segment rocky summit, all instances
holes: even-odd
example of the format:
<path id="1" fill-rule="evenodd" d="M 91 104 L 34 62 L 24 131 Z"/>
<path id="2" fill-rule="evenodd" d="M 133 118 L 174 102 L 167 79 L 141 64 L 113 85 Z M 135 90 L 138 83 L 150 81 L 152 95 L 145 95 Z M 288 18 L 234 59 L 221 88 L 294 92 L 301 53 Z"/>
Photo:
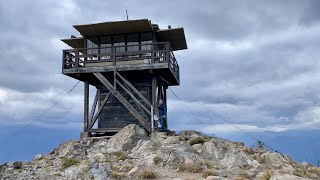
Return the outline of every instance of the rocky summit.
<path id="1" fill-rule="evenodd" d="M 261 148 L 250 148 L 239 142 L 233 142 L 215 137 L 209 137 L 195 131 L 183 131 L 178 134 L 172 133 L 153 133 L 150 138 L 147 133 L 139 127 L 133 124 L 125 127 L 110 139 L 96 139 L 74 140 L 67 141 L 53 150 L 47 155 L 36 155 L 32 162 L 23 162 L 19 161 L 6 163 L 0 166 L 0 179 L 43 179 L 47 180 L 52 179 L 83 179 L 87 180 L 95 179 L 99 180 L 112 179 L 169 179 L 182 180 L 201 179 L 214 180 L 223 179 L 242 180 L 246 179 L 269 180 L 291 180 L 320 179 L 320 168 L 311 165 L 307 163 L 298 163 L 289 157 L 278 153 L 272 153 Z"/>

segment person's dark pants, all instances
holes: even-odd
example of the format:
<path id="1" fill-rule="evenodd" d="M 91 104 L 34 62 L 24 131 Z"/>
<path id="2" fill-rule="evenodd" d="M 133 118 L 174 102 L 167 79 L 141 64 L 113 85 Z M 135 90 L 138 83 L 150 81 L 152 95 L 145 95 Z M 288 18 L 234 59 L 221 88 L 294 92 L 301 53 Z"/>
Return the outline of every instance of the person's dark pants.
<path id="1" fill-rule="evenodd" d="M 160 127 L 161 132 L 164 132 L 165 130 L 165 120 L 164 116 L 160 116 L 160 121 L 161 129 Z"/>

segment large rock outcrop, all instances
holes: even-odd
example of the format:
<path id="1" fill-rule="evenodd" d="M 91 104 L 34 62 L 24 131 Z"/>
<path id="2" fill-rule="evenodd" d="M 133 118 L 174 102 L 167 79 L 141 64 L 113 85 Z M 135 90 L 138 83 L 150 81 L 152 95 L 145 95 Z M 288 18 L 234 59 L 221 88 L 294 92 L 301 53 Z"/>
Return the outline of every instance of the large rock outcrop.
<path id="1" fill-rule="evenodd" d="M 45 179 L 49 180 L 54 179 L 95 179 L 99 180 L 112 179 L 173 179 L 177 180 L 194 179 L 228 179 L 232 180 L 237 179 L 275 180 L 286 179 L 291 180 L 320 179 L 320 169 L 307 163 L 298 164 L 289 157 L 276 153 L 272 153 L 262 149 L 250 148 L 239 142 L 231 142 L 224 139 L 205 136 L 198 132 L 194 131 L 183 131 L 179 135 L 165 136 L 161 134 L 148 137 L 146 132 L 142 129 L 135 125 L 128 125 L 117 134 L 110 139 L 104 139 L 96 140 L 90 139 L 79 141 L 73 140 L 65 142 L 52 151 L 47 155 L 36 155 L 32 162 L 9 162 L 0 166 L 0 179 L 10 180 L 23 179 Z"/>

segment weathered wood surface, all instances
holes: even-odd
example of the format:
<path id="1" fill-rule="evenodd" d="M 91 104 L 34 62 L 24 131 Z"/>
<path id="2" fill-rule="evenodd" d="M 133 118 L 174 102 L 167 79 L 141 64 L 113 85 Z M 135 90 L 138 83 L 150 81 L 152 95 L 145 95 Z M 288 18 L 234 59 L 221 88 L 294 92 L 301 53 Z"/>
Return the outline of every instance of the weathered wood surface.
<path id="1" fill-rule="evenodd" d="M 127 65 L 116 65 L 117 71 L 128 71 L 137 70 L 156 69 L 167 69 L 169 68 L 169 64 L 167 63 L 159 63 L 155 64 L 145 64 Z M 85 73 L 107 72 L 110 72 L 114 70 L 114 66 L 100 66 L 96 67 L 84 67 L 65 69 L 63 70 L 63 74 Z"/>
<path id="2" fill-rule="evenodd" d="M 99 90 L 97 90 L 96 93 L 93 104 L 92 103 L 92 108 L 91 108 L 89 120 L 92 122 L 92 118 L 93 119 L 96 108 L 98 102 L 98 98 Z"/>
<path id="3" fill-rule="evenodd" d="M 170 69 L 170 71 L 175 77 L 178 82 L 179 80 L 179 66 L 176 60 L 169 43 L 167 42 L 160 42 L 158 43 L 141 44 L 127 45 L 123 45 L 107 47 L 85 48 L 77 49 L 73 49 L 63 50 L 63 66 L 62 64 L 64 74 L 81 73 L 86 73 L 103 72 L 112 71 L 115 65 L 119 71 L 137 70 L 152 69 Z M 135 51 L 128 51 L 127 48 L 130 47 L 140 47 Z M 126 50 L 119 52 L 115 51 L 115 49 L 125 47 Z M 104 53 L 100 53 L 101 49 L 105 50 L 109 49 L 111 52 Z M 147 47 L 147 46 L 151 48 L 148 50 L 142 50 L 141 47 Z"/>
<path id="4" fill-rule="evenodd" d="M 88 120 L 89 112 L 89 84 L 86 80 L 84 83 L 84 131 L 88 129 L 88 122 L 89 118 Z"/>
<path id="5" fill-rule="evenodd" d="M 119 76 L 121 80 L 125 82 L 125 84 L 131 88 L 148 106 L 151 106 L 151 102 L 150 104 L 149 100 L 146 99 L 134 86 L 119 73 L 117 71 L 117 76 Z"/>
<path id="6" fill-rule="evenodd" d="M 111 94 L 112 93 L 108 93 L 108 95 L 106 96 L 101 104 L 101 106 L 99 108 L 97 113 L 92 120 L 90 124 L 89 130 L 90 129 L 94 126 L 94 125 L 99 116 L 103 109 Z"/>
<path id="7" fill-rule="evenodd" d="M 113 96 L 117 98 L 126 109 L 142 124 L 144 128 L 150 132 L 151 132 L 151 126 L 149 122 L 140 114 L 138 110 L 134 108 L 132 104 L 124 97 L 116 90 L 117 91 L 113 92 Z M 104 85 L 108 90 L 112 92 L 114 89 L 114 88 L 110 82 L 100 73 L 94 73 L 94 74 Z"/>

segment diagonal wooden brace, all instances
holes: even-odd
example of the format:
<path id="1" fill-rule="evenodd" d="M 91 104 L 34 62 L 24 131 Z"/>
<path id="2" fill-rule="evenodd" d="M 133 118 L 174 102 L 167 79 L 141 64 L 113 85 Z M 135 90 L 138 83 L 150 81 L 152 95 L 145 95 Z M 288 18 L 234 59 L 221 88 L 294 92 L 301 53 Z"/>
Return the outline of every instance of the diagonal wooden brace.
<path id="1" fill-rule="evenodd" d="M 151 126 L 149 122 L 132 106 L 117 90 L 115 90 L 111 83 L 100 73 L 93 73 L 102 83 L 110 92 L 113 92 L 113 94 L 127 109 L 150 133 L 151 131 Z"/>
<path id="2" fill-rule="evenodd" d="M 96 121 L 101 113 L 103 109 L 111 94 L 110 92 L 109 92 L 104 99 L 100 107 L 99 108 L 97 113 L 92 119 L 89 126 L 89 130 L 90 128 L 91 130 L 94 125 Z"/>

